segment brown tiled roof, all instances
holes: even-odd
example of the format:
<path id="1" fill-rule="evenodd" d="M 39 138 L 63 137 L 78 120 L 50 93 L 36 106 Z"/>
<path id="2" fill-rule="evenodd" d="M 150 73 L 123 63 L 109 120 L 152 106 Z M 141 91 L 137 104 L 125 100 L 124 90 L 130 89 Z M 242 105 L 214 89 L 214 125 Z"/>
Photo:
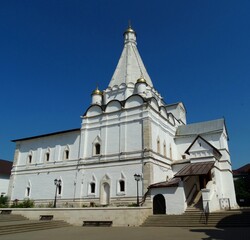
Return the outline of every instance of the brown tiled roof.
<path id="1" fill-rule="evenodd" d="M 14 163 L 5 160 L 1 160 L 0 158 L 0 174 L 4 175 L 8 175 L 8 177 L 11 173 L 12 165 Z"/>
<path id="2" fill-rule="evenodd" d="M 175 187 L 179 185 L 179 182 L 182 180 L 179 178 L 174 178 L 168 181 L 161 182 L 150 185 L 148 188 L 158 188 L 171 187 Z"/>
<path id="3" fill-rule="evenodd" d="M 194 176 L 199 175 L 206 175 L 211 169 L 214 165 L 214 162 L 201 162 L 197 163 L 191 163 L 182 168 L 180 171 L 175 174 L 175 177 Z"/>

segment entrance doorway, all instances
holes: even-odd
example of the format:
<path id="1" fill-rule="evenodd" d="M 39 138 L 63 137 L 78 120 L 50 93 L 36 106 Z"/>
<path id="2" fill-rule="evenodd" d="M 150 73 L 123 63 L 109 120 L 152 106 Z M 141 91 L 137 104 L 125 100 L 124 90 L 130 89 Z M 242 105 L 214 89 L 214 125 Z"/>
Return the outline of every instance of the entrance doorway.
<path id="1" fill-rule="evenodd" d="M 166 214 L 166 205 L 164 196 L 161 194 L 156 194 L 158 195 L 154 196 L 153 201 L 153 214 Z"/>

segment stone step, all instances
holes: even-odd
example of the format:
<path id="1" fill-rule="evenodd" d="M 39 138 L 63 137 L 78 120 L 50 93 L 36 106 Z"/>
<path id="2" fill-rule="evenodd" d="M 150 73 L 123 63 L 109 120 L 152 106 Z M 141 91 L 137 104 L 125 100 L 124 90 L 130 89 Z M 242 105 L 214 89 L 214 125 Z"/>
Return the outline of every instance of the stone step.
<path id="1" fill-rule="evenodd" d="M 71 225 L 65 222 L 66 221 L 57 220 L 53 220 L 51 221 L 27 221 L 9 222 L 1 223 L 0 226 L 0 235 L 12 234 L 13 233 L 26 232 L 33 231 L 50 229 L 55 228 L 66 227 Z"/>
<path id="2" fill-rule="evenodd" d="M 3 214 L 0 214 L 0 222 L 5 222 L 14 221 L 18 221 L 27 220 L 27 218 L 21 215 L 4 214 Z"/>
<path id="3" fill-rule="evenodd" d="M 210 213 L 207 219 L 204 213 L 185 213 L 181 215 L 155 215 L 149 216 L 141 226 L 146 226 L 144 227 L 150 226 L 155 227 L 159 226 L 166 227 L 180 226 L 185 227 L 183 226 L 191 227 L 198 226 L 196 227 L 203 226 L 211 226 L 216 227 L 214 226 L 229 227 L 250 227 L 250 212 L 232 211 L 225 212 L 220 212 Z"/>

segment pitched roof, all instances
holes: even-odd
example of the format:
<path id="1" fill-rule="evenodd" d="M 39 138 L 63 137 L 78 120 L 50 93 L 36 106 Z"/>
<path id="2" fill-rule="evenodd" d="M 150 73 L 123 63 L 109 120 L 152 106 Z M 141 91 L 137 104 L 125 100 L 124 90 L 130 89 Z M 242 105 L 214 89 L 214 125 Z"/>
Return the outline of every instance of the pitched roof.
<path id="1" fill-rule="evenodd" d="M 179 186 L 179 182 L 182 180 L 179 178 L 174 178 L 168 181 L 161 182 L 153 184 L 152 184 L 147 188 L 161 188 L 170 187 L 174 187 Z"/>
<path id="2" fill-rule="evenodd" d="M 207 133 L 211 133 L 216 132 L 223 131 L 225 124 L 225 120 L 223 119 L 217 119 L 215 120 L 210 121 L 195 123 L 186 125 L 182 125 L 178 127 L 176 132 L 176 136 L 180 136 L 197 135 Z"/>
<path id="3" fill-rule="evenodd" d="M 28 140 L 38 138 L 50 136 L 60 134 L 71 132 L 76 131 L 80 131 L 80 128 L 75 128 L 77 129 L 73 129 L 61 131 L 51 133 L 45 134 L 34 136 L 23 138 L 11 140 L 13 142 Z"/>
<path id="4" fill-rule="evenodd" d="M 211 169 L 214 165 L 214 162 L 210 161 L 211 162 L 203 162 L 195 163 L 191 163 L 182 168 L 180 171 L 175 174 L 175 177 L 195 176 L 200 175 L 206 175 Z"/>
<path id="5" fill-rule="evenodd" d="M 111 80 L 108 87 L 112 87 L 116 85 L 120 86 L 123 82 L 124 83 L 126 84 L 131 83 L 135 84 L 140 77 L 142 77 L 146 80 L 147 84 L 153 87 L 152 81 L 151 80 L 144 65 L 137 48 L 136 35 L 135 31 L 130 27 L 125 31 L 124 36 L 124 47 L 117 66 L 115 70 Z"/>
<path id="6" fill-rule="evenodd" d="M 9 161 L 3 160 L 0 159 L 0 173 L 1 175 L 5 175 L 9 176 L 11 173 L 11 171 L 13 163 Z"/>

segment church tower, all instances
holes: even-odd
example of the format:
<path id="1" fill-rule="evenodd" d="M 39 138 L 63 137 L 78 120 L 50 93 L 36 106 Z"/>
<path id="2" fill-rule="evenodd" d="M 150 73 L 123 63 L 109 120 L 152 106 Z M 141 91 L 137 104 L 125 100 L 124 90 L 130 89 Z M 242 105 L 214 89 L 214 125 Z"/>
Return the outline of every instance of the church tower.
<path id="1" fill-rule="evenodd" d="M 110 196 L 109 202 L 118 197 L 117 187 L 109 183 L 113 179 L 119 182 L 119 177 L 123 176 L 125 186 L 130 186 L 129 188 L 125 187 L 126 193 L 123 199 L 129 200 L 136 192 L 134 174 L 138 174 L 142 176 L 140 183 L 140 196 L 142 197 L 147 191 L 148 186 L 154 182 L 163 181 L 173 176 L 170 170 L 173 159 L 178 157 L 173 137 L 178 126 L 185 123 L 185 107 L 181 104 L 177 104 L 171 109 L 167 110 L 168 107 L 159 93 L 154 89 L 152 81 L 147 71 L 137 48 L 136 33 L 130 25 L 124 32 L 124 46 L 116 68 L 109 84 L 107 88 L 101 92 L 98 88 L 92 94 L 92 103 L 82 118 L 81 137 L 82 144 L 80 149 L 82 158 L 81 163 L 86 166 L 84 176 L 90 180 L 93 174 L 98 179 L 109 179 L 100 185 L 100 201 L 105 203 L 106 195 Z M 180 113 L 180 107 L 182 111 L 182 117 L 178 119 Z M 91 171 L 88 171 L 88 164 L 91 164 Z M 98 170 L 101 167 L 102 171 Z"/>

